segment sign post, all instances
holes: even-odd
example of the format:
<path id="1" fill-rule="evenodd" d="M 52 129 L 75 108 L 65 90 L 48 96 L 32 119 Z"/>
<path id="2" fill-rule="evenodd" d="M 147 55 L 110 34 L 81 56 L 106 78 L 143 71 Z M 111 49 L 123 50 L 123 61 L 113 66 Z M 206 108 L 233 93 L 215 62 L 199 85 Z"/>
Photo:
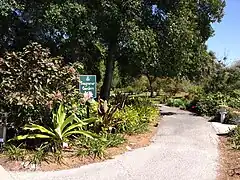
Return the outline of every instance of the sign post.
<path id="1" fill-rule="evenodd" d="M 7 122 L 8 113 L 6 113 L 0 112 L 0 149 L 5 142 L 6 140 Z"/>
<path id="2" fill-rule="evenodd" d="M 90 98 L 95 98 L 97 97 L 97 93 L 96 86 L 97 85 L 96 80 L 96 75 L 80 75 L 80 81 L 79 88 L 81 93 L 86 94 L 86 92 L 89 96 L 93 96 Z"/>

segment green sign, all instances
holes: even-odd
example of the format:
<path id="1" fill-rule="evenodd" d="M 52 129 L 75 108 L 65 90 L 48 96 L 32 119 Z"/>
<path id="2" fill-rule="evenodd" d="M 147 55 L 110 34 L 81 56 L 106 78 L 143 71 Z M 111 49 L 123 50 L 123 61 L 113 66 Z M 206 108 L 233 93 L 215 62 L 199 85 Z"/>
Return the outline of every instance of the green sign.
<path id="1" fill-rule="evenodd" d="M 80 75 L 80 82 L 79 89 L 80 87 L 80 92 L 84 94 L 88 94 L 90 97 L 95 98 L 97 97 L 97 93 L 96 86 L 97 85 L 96 80 L 96 75 Z"/>

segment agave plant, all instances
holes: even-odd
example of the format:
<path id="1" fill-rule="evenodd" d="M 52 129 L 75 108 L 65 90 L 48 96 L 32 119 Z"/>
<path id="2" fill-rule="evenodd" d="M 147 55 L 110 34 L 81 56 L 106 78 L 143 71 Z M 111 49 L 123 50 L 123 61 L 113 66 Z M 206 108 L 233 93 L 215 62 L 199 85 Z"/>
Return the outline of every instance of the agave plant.
<path id="1" fill-rule="evenodd" d="M 43 126 L 35 124 L 31 124 L 25 125 L 23 129 L 33 131 L 37 132 L 33 134 L 20 135 L 10 140 L 15 140 L 36 139 L 38 138 L 43 139 L 48 139 L 50 143 L 51 142 L 55 149 L 62 148 L 63 144 L 67 144 L 65 143 L 69 141 L 69 136 L 80 134 L 78 135 L 83 135 L 90 138 L 98 138 L 98 135 L 82 129 L 82 128 L 88 124 L 88 119 L 82 120 L 79 119 L 74 113 L 67 117 L 67 114 L 63 105 L 61 103 L 60 105 L 57 112 L 58 113 L 53 113 L 52 124 L 53 124 L 53 128 Z"/>

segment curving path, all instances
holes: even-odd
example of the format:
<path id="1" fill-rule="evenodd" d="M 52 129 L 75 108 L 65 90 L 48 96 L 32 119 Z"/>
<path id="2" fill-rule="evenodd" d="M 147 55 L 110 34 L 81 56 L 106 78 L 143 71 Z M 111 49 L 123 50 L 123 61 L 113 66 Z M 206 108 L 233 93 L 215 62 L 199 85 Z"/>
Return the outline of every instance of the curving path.
<path id="1" fill-rule="evenodd" d="M 10 172 L 11 176 L 16 180 L 212 180 L 216 179 L 217 173 L 217 162 L 218 158 L 217 143 L 217 137 L 210 123 L 205 119 L 201 117 L 195 116 L 190 113 L 173 108 L 163 106 L 161 108 L 163 116 L 157 134 L 153 139 L 153 143 L 148 147 L 138 149 L 118 156 L 114 159 L 99 163 L 84 166 L 75 169 L 51 172 Z"/>

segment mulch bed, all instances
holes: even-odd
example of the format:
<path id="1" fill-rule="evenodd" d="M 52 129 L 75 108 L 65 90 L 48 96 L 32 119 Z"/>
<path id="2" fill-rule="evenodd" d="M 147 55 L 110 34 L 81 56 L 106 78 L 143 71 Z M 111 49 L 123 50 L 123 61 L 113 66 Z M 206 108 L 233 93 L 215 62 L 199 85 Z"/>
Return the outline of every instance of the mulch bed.
<path id="1" fill-rule="evenodd" d="M 222 136 L 221 138 L 220 136 L 219 150 L 220 160 L 220 164 L 218 176 L 218 180 L 240 180 L 240 150 L 235 150 L 231 148 L 231 146 L 228 141 L 228 137 L 226 137 Z"/>
<path id="2" fill-rule="evenodd" d="M 114 156 L 122 154 L 127 151 L 138 148 L 147 146 L 149 145 L 152 138 L 155 134 L 157 132 L 157 128 L 156 124 L 152 124 L 151 126 L 150 124 L 150 131 L 146 133 L 142 134 L 132 135 L 125 135 L 126 143 L 123 144 L 117 147 L 109 148 L 106 151 L 106 155 L 103 159 L 90 157 L 79 157 L 73 156 L 73 152 L 64 152 L 64 156 L 63 163 L 59 164 L 60 163 L 48 162 L 42 162 L 41 165 L 36 166 L 38 167 L 31 167 L 23 168 L 22 162 L 20 161 L 11 161 L 6 157 L 2 155 L 1 157 L 0 155 L 0 165 L 2 165 L 6 170 L 13 171 L 30 171 L 30 169 L 40 171 L 53 171 L 58 170 L 69 169 L 74 168 L 93 163 L 100 162 L 104 161 L 105 160 L 114 158 Z"/>

